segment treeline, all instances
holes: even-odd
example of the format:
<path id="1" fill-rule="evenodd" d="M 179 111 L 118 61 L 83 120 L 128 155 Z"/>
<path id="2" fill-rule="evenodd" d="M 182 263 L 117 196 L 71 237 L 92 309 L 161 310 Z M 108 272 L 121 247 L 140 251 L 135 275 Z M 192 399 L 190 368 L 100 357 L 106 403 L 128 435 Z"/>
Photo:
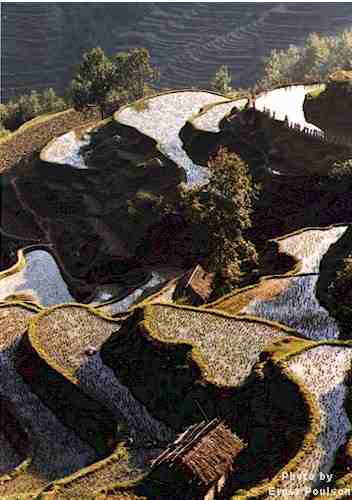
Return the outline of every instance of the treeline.
<path id="1" fill-rule="evenodd" d="M 260 88 L 270 88 L 274 86 L 287 84 L 295 82 L 305 82 L 326 81 L 331 73 L 341 70 L 352 70 L 352 30 L 346 30 L 335 36 L 321 36 L 315 33 L 309 35 L 302 46 L 291 46 L 286 50 L 273 50 L 268 57 L 264 58 L 262 71 L 263 75 L 256 85 Z"/>
<path id="2" fill-rule="evenodd" d="M 65 98 L 57 96 L 52 88 L 40 93 L 34 91 L 0 106 L 0 135 L 14 130 L 27 121 L 41 114 L 60 111 L 72 105 L 81 110 L 90 104 L 100 107 L 103 116 L 105 108 L 109 108 L 109 104 L 118 102 L 123 103 L 138 99 L 153 91 L 151 84 L 157 80 L 159 72 L 150 64 L 150 55 L 147 49 L 143 48 L 132 49 L 127 52 L 119 52 L 109 58 L 101 48 L 97 47 L 85 53 L 69 86 Z M 291 46 L 285 50 L 273 50 L 268 57 L 263 59 L 262 74 L 254 88 L 261 89 L 296 82 L 326 81 L 332 72 L 352 69 L 352 30 L 346 30 L 335 36 L 321 36 L 314 33 L 309 35 L 302 46 Z M 239 91 L 231 86 L 232 76 L 227 66 L 223 64 L 209 80 L 209 88 L 225 95 L 237 95 Z"/>
<path id="3" fill-rule="evenodd" d="M 58 96 L 52 88 L 50 88 L 41 93 L 33 91 L 29 94 L 20 96 L 18 99 L 9 101 L 7 104 L 0 104 L 0 138 L 15 130 L 27 121 L 43 114 L 57 112 L 61 111 L 69 107 L 69 102 Z"/>

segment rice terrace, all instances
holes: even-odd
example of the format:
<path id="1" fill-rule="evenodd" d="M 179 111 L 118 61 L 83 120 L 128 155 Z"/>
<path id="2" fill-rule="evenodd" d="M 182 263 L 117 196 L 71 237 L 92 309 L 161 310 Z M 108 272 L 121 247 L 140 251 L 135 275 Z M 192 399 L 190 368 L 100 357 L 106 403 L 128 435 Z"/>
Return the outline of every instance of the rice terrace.
<path id="1" fill-rule="evenodd" d="M 352 6 L 348 3 L 183 3 L 65 4 L 1 2 L 2 72 L 0 114 L 0 172 L 1 190 L 0 257 L 0 500 L 177 500 L 352 499 L 352 139 Z M 22 59 L 27 54 L 36 73 Z"/>

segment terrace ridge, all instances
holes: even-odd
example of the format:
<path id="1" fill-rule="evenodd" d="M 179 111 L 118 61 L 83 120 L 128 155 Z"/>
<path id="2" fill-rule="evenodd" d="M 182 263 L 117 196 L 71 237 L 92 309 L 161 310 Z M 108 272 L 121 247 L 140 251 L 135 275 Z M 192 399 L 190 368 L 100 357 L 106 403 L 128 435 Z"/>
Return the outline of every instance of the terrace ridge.
<path id="1" fill-rule="evenodd" d="M 212 302 L 200 306 L 200 309 L 221 309 L 222 307 L 226 307 L 226 301 L 235 297 L 240 296 L 244 293 L 251 290 L 255 291 L 264 282 L 275 279 L 296 277 L 298 275 L 302 267 L 302 261 L 286 251 L 281 247 L 281 242 L 289 237 L 300 235 L 308 231 L 316 230 L 323 231 L 328 231 L 334 228 L 344 226 L 351 225 L 344 223 L 338 223 L 323 227 L 315 226 L 309 226 L 286 234 L 275 239 L 268 240 L 267 245 L 272 247 L 274 252 L 279 256 L 281 255 L 290 257 L 293 261 L 293 265 L 291 269 L 285 273 L 279 274 L 265 275 L 260 277 L 257 283 L 240 288 L 226 294 Z"/>

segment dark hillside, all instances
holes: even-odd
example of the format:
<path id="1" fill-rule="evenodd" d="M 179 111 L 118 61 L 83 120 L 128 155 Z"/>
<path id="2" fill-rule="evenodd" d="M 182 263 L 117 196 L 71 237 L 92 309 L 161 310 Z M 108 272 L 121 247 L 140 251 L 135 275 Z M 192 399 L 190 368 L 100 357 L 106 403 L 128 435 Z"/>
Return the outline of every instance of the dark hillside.
<path id="1" fill-rule="evenodd" d="M 286 48 L 291 44 L 300 44 L 310 32 L 333 34 L 352 25 L 352 3 L 203 3 L 182 4 L 124 3 L 3 3 L 1 13 L 2 61 L 2 83 L 1 94 L 5 100 L 33 89 L 43 89 L 51 86 L 61 93 L 72 76 L 73 68 L 79 61 L 83 52 L 99 45 L 109 54 L 136 46 L 145 46 L 151 53 L 152 61 L 161 71 L 160 87 L 177 88 L 195 85 L 205 86 L 220 64 L 227 64 L 233 73 L 235 86 L 251 86 L 259 77 L 260 59 L 274 49 Z"/>

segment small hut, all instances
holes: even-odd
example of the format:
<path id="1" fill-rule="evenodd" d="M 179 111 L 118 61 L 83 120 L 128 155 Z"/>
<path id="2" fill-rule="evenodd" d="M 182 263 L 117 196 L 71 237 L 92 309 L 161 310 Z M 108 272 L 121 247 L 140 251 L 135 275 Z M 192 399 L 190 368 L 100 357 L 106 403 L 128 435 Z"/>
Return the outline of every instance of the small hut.
<path id="1" fill-rule="evenodd" d="M 179 281 L 174 294 L 174 299 L 180 298 L 185 296 L 192 305 L 199 305 L 205 303 L 209 298 L 211 294 L 214 275 L 215 274 L 206 272 L 201 265 L 197 265 L 197 266 L 185 274 Z"/>
<path id="2" fill-rule="evenodd" d="M 229 474 L 234 470 L 234 464 L 237 457 L 244 447 L 244 443 L 217 418 L 209 422 L 203 422 L 192 426 L 177 438 L 152 464 L 152 476 L 164 487 L 160 488 L 165 492 L 168 491 L 168 498 L 182 498 L 186 500 L 196 499 L 213 500 L 218 500 Z"/>

